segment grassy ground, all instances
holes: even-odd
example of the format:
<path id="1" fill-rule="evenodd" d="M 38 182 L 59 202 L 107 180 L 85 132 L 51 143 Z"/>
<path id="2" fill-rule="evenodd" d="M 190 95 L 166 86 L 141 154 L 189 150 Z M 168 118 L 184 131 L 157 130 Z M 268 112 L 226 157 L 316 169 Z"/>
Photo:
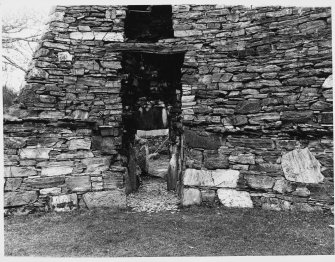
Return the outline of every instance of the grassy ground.
<path id="1" fill-rule="evenodd" d="M 78 211 L 60 214 L 58 213 L 38 214 L 20 217 L 5 218 L 5 256 L 139 256 L 198 256 L 271 255 L 329 255 L 334 254 L 334 230 L 328 226 L 334 224 L 333 216 L 321 214 L 279 212 L 250 209 L 240 209 L 208 208 L 202 207 L 184 209 L 176 213 L 167 212 L 151 214 L 141 213 L 113 212 L 108 210 Z"/>

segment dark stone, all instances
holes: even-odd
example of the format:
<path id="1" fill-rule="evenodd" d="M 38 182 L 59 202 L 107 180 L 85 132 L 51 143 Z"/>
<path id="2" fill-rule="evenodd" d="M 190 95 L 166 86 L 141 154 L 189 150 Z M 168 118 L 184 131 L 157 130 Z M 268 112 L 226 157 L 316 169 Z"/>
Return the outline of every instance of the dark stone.
<path id="1" fill-rule="evenodd" d="M 333 122 L 333 113 L 331 112 L 324 112 L 326 113 L 321 113 L 323 114 L 319 115 L 319 122 L 322 124 L 332 124 Z"/>
<path id="2" fill-rule="evenodd" d="M 209 157 L 205 158 L 204 162 L 204 166 L 208 169 L 225 169 L 229 167 L 229 162 L 227 157 L 221 156 L 219 157 Z"/>
<path id="3" fill-rule="evenodd" d="M 284 111 L 281 116 L 281 120 L 284 122 L 303 123 L 307 122 L 312 121 L 313 111 Z"/>
<path id="4" fill-rule="evenodd" d="M 190 147 L 194 148 L 213 149 L 217 149 L 219 148 L 221 144 L 221 140 L 219 136 L 217 135 L 207 133 L 207 135 L 200 135 L 195 131 L 187 129 L 185 129 L 184 132 L 185 140 L 185 144 Z"/>
<path id="5" fill-rule="evenodd" d="M 248 101 L 243 101 L 237 104 L 235 111 L 236 113 L 241 114 L 245 114 L 256 113 L 260 111 L 261 109 L 261 105 L 260 101 L 250 101 L 246 100 Z"/>
<path id="6" fill-rule="evenodd" d="M 233 146 L 234 146 L 257 149 L 262 148 L 266 148 L 270 149 L 274 148 L 274 144 L 272 140 L 270 139 L 258 139 L 246 138 L 240 137 L 242 138 L 228 138 L 228 142 Z"/>

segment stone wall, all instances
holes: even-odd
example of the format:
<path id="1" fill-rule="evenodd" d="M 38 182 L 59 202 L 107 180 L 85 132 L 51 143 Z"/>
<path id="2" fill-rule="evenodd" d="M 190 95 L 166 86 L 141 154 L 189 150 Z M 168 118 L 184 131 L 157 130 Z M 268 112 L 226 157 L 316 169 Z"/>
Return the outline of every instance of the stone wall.
<path id="1" fill-rule="evenodd" d="M 252 9 L 239 6 L 234 7 L 182 5 L 173 7 L 174 40 L 160 41 L 174 45 L 188 45 L 189 50 L 185 55 L 182 80 L 184 141 L 185 149 L 183 185 L 183 204 L 188 205 L 219 200 L 224 206 L 260 206 L 271 209 L 313 210 L 322 207 L 327 209 L 333 204 L 332 87 L 331 17 L 329 8 L 258 7 Z M 307 172 L 310 176 L 302 176 Z"/>
<path id="2" fill-rule="evenodd" d="M 212 203 L 218 201 L 225 206 L 240 207 L 259 207 L 278 210 L 311 210 L 328 209 L 333 203 L 333 152 L 331 18 L 329 8 L 266 7 L 248 8 L 242 6 L 180 5 L 171 7 L 174 38 L 161 39 L 156 43 L 139 43 L 133 40 L 129 43 L 125 37 L 124 26 L 127 6 L 57 6 L 50 15 L 49 26 L 33 59 L 26 78 L 27 84 L 20 95 L 19 103 L 4 120 L 5 162 L 5 208 L 22 206 L 43 209 L 71 209 L 80 206 L 125 206 L 125 193 L 130 179 L 126 168 L 129 155 L 125 142 L 124 113 L 129 111 L 123 102 L 122 83 L 127 77 L 122 67 L 124 52 L 164 54 L 184 54 L 180 90 L 176 88 L 176 104 L 182 103 L 182 120 L 177 107 L 173 123 L 176 137 L 183 129 L 181 158 L 183 173 L 179 179 L 183 205 Z"/>

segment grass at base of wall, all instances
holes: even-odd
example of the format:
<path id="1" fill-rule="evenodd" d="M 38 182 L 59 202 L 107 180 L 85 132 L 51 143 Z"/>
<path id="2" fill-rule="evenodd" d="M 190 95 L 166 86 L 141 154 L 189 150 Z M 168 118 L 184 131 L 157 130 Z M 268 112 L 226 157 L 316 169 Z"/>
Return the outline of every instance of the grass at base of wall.
<path id="1" fill-rule="evenodd" d="M 176 213 L 166 212 L 149 214 L 145 213 L 115 212 L 108 210 L 76 211 L 69 213 L 59 213 L 37 214 L 5 218 L 4 222 L 5 226 L 5 256 L 57 256 L 61 257 L 94 256 L 98 257 L 111 256 L 142 256 L 146 257 L 159 256 L 204 256 L 301 255 L 334 255 L 334 229 L 328 225 L 334 225 L 333 215 L 318 213 L 296 213 L 269 211 L 254 209 L 237 209 L 194 207 L 183 209 Z"/>

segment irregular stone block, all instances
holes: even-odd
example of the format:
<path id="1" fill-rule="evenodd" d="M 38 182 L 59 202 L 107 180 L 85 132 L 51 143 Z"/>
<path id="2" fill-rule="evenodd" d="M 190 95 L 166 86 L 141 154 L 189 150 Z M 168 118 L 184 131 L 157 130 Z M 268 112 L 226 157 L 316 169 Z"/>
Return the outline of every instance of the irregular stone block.
<path id="1" fill-rule="evenodd" d="M 124 191 L 125 190 L 107 190 L 109 191 L 90 192 L 83 194 L 83 198 L 86 204 L 86 205 L 89 209 L 98 208 L 126 208 L 126 195 Z"/>
<path id="2" fill-rule="evenodd" d="M 72 162 L 67 161 L 65 162 L 51 162 L 46 166 L 42 167 L 41 174 L 41 176 L 57 176 L 70 174 L 74 171 L 73 170 Z"/>
<path id="3" fill-rule="evenodd" d="M 19 154 L 21 159 L 49 159 L 49 152 L 52 150 L 49 148 L 22 148 L 21 150 L 20 148 Z"/>
<path id="4" fill-rule="evenodd" d="M 333 88 L 333 76 L 331 75 L 329 76 L 328 76 L 326 80 L 324 82 L 322 86 L 322 88 L 326 89 L 330 89 Z"/>
<path id="5" fill-rule="evenodd" d="M 53 188 L 44 188 L 40 190 L 40 194 L 45 195 L 57 195 L 61 194 L 61 188 L 55 187 L 51 187 Z"/>
<path id="6" fill-rule="evenodd" d="M 214 203 L 216 195 L 216 194 L 215 190 L 202 190 L 204 189 L 200 190 L 201 192 L 201 197 L 202 203 Z"/>
<path id="7" fill-rule="evenodd" d="M 220 201 L 225 207 L 230 207 L 249 208 L 253 208 L 253 203 L 252 201 L 249 193 L 244 191 L 239 191 L 232 189 L 218 189 L 217 193 Z"/>
<path id="8" fill-rule="evenodd" d="M 103 175 L 103 188 L 106 189 L 119 189 L 124 187 L 124 176 L 122 173 L 114 172 L 110 172 L 106 171 Z"/>
<path id="9" fill-rule="evenodd" d="M 65 186 L 72 192 L 85 192 L 91 190 L 91 184 L 90 177 L 88 176 L 74 176 L 70 177 L 66 177 L 65 180 Z"/>
<path id="10" fill-rule="evenodd" d="M 217 149 L 219 148 L 221 144 L 220 138 L 218 135 L 210 134 L 205 135 L 207 136 L 200 135 L 195 131 L 194 131 L 186 129 L 184 131 L 185 142 L 187 146 L 194 148 L 213 149 Z"/>
<path id="11" fill-rule="evenodd" d="M 333 124 L 333 113 L 331 112 L 323 112 L 323 113 L 319 115 L 319 122 L 322 124 Z"/>
<path id="12" fill-rule="evenodd" d="M 258 101 L 250 100 L 245 100 L 247 101 L 242 101 L 238 103 L 235 109 L 235 112 L 238 114 L 245 114 L 258 113 L 261 109 L 261 105 L 260 101 L 256 100 Z"/>
<path id="13" fill-rule="evenodd" d="M 232 146 L 237 147 L 253 148 L 254 149 L 265 148 L 269 149 L 274 148 L 274 144 L 272 140 L 270 139 L 256 139 L 240 137 L 240 138 L 235 137 L 233 138 L 228 138 L 228 141 Z"/>
<path id="14" fill-rule="evenodd" d="M 321 166 L 319 162 L 311 153 L 308 148 L 303 149 L 297 149 L 283 155 L 282 158 L 281 164 L 286 179 L 291 181 L 305 183 L 319 183 L 323 181 L 324 177 L 321 173 Z"/>
<path id="15" fill-rule="evenodd" d="M 217 169 L 224 169 L 229 167 L 229 162 L 227 158 L 228 157 L 222 156 L 218 157 L 206 157 L 204 161 L 204 166 L 208 169 L 212 169 L 210 170 Z"/>
<path id="16" fill-rule="evenodd" d="M 85 138 L 83 139 L 73 139 L 69 141 L 69 150 L 88 149 L 87 150 L 91 148 L 91 142 L 90 138 Z"/>
<path id="17" fill-rule="evenodd" d="M 83 158 L 82 163 L 87 166 L 86 172 L 100 172 L 108 170 L 109 167 L 111 162 L 111 157 L 95 157 L 93 158 L 84 159 Z"/>
<path id="18" fill-rule="evenodd" d="M 283 210 L 287 210 L 286 211 L 291 209 L 291 203 L 285 200 L 283 200 L 275 198 L 261 197 L 262 207 L 262 209 L 279 211 Z"/>
<path id="19" fill-rule="evenodd" d="M 246 181 L 248 186 L 255 189 L 270 189 L 273 187 L 276 180 L 273 178 L 268 176 L 256 175 L 246 175 L 245 178 Z"/>
<path id="20" fill-rule="evenodd" d="M 38 189 L 44 188 L 48 188 L 60 186 L 60 185 L 64 184 L 65 180 L 65 178 L 64 177 L 56 176 L 54 177 L 44 177 L 28 178 L 23 180 L 23 181 L 27 186 Z"/>
<path id="21" fill-rule="evenodd" d="M 19 188 L 22 182 L 22 178 L 8 178 L 6 179 L 5 180 L 5 185 L 4 190 L 7 191 L 14 191 Z"/>
<path id="22" fill-rule="evenodd" d="M 89 151 L 78 151 L 74 153 L 63 153 L 59 155 L 56 156 L 56 159 L 59 160 L 77 159 L 91 158 L 94 157 L 93 153 Z"/>
<path id="23" fill-rule="evenodd" d="M 23 167 L 17 166 L 8 166 L 10 167 L 5 167 L 5 177 L 24 177 L 33 176 L 37 175 L 37 172 L 35 168 L 34 167 L 24 166 Z"/>
<path id="24" fill-rule="evenodd" d="M 71 194 L 56 196 L 52 196 L 50 199 L 50 205 L 51 209 L 57 212 L 63 212 L 70 211 L 76 209 L 77 209 L 78 203 L 77 194 L 75 193 Z"/>
<path id="25" fill-rule="evenodd" d="M 43 111 L 39 114 L 39 118 L 48 119 L 62 119 L 65 115 L 65 113 L 64 112 L 56 111 Z"/>
<path id="26" fill-rule="evenodd" d="M 199 189 L 191 188 L 184 188 L 183 190 L 181 202 L 182 202 L 182 206 L 199 205 L 201 204 L 201 193 Z"/>
<path id="27" fill-rule="evenodd" d="M 4 195 L 4 207 L 11 207 L 27 205 L 32 203 L 36 201 L 38 197 L 37 192 L 35 191 L 25 191 L 23 192 L 5 192 Z"/>
<path id="28" fill-rule="evenodd" d="M 30 79 L 48 79 L 49 74 L 45 71 L 42 69 L 34 67 L 34 68 L 31 69 L 28 73 L 27 78 Z"/>
<path id="29" fill-rule="evenodd" d="M 277 180 L 274 185 L 273 190 L 277 192 L 282 194 L 289 193 L 293 191 L 293 187 L 291 183 L 288 181 L 284 179 L 279 179 L 281 180 Z"/>
<path id="30" fill-rule="evenodd" d="M 102 140 L 101 144 L 101 148 L 102 152 L 107 153 L 111 153 L 111 154 L 115 153 L 116 147 L 116 139 L 113 137 L 103 137 Z"/>
<path id="31" fill-rule="evenodd" d="M 237 182 L 239 178 L 239 171 L 235 170 L 218 169 L 213 171 L 205 170 L 190 169 L 186 169 L 183 178 L 183 184 L 190 186 L 196 186 L 219 187 L 227 187 L 234 188 L 237 186 Z"/>
<path id="32" fill-rule="evenodd" d="M 274 113 L 265 113 L 256 115 L 249 117 L 249 123 L 252 124 L 259 124 L 259 125 L 270 122 L 274 122 L 280 120 L 280 114 L 276 112 Z"/>
<path id="33" fill-rule="evenodd" d="M 4 148 L 18 149 L 24 147 L 26 144 L 26 138 L 18 137 L 4 137 Z"/>
<path id="34" fill-rule="evenodd" d="M 234 163 L 247 164 L 255 164 L 255 155 L 253 154 L 240 154 L 238 155 L 230 155 L 229 157 L 229 161 Z"/>
<path id="35" fill-rule="evenodd" d="M 58 60 L 59 62 L 66 61 L 72 61 L 73 57 L 69 52 L 59 52 L 58 55 Z"/>
<path id="36" fill-rule="evenodd" d="M 298 123 L 302 123 L 307 122 L 312 120 L 313 112 L 314 111 L 283 111 L 280 118 L 282 121 L 289 122 Z"/>
<path id="37" fill-rule="evenodd" d="M 310 191 L 305 187 L 298 186 L 294 192 L 292 194 L 297 196 L 304 197 L 308 197 L 310 195 Z"/>
<path id="38" fill-rule="evenodd" d="M 302 212 L 300 211 L 307 212 L 322 212 L 322 208 L 319 206 L 312 206 L 306 203 L 301 203 L 297 202 L 299 203 L 293 203 L 291 206 L 291 210 L 297 212 Z"/>

